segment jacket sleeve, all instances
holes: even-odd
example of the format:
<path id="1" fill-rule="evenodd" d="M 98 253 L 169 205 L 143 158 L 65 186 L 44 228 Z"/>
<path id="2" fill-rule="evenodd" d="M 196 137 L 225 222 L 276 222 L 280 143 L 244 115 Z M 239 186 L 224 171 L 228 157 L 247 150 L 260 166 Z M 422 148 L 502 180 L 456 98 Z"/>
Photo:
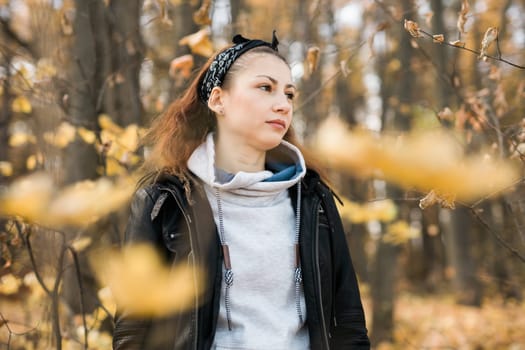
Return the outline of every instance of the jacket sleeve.
<path id="1" fill-rule="evenodd" d="M 151 215 L 155 202 L 146 189 L 139 189 L 135 194 L 131 203 L 131 210 L 124 238 L 125 244 L 142 243 L 150 243 L 156 246 L 160 245 L 159 240 L 161 239 L 160 228 L 155 225 L 151 218 Z M 144 349 L 144 343 L 151 324 L 151 320 L 139 319 L 130 317 L 126 310 L 117 310 L 115 317 L 115 325 L 113 337 L 113 350 L 135 350 Z"/>
<path id="2" fill-rule="evenodd" d="M 368 336 L 362 304 L 357 280 L 347 243 L 341 219 L 334 201 L 332 195 L 326 195 L 328 208 L 329 218 L 333 226 L 332 238 L 333 262 L 335 284 L 334 297 L 335 324 L 332 330 L 331 348 L 338 349 L 353 349 L 366 350 L 370 349 L 370 341 Z"/>

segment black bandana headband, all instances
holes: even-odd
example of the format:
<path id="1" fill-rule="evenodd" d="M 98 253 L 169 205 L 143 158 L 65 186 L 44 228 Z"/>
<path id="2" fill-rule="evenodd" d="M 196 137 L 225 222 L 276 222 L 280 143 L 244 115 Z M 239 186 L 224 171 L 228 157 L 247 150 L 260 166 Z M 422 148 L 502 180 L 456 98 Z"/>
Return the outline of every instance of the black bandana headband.
<path id="1" fill-rule="evenodd" d="M 199 86 L 199 98 L 206 104 L 213 88 L 217 86 L 221 86 L 228 71 L 236 60 L 244 53 L 256 47 L 263 46 L 269 47 L 278 53 L 278 46 L 279 42 L 273 30 L 273 37 L 271 43 L 261 40 L 252 40 L 245 38 L 238 34 L 233 37 L 232 41 L 235 45 L 227 49 L 216 56 L 207 71 Z"/>

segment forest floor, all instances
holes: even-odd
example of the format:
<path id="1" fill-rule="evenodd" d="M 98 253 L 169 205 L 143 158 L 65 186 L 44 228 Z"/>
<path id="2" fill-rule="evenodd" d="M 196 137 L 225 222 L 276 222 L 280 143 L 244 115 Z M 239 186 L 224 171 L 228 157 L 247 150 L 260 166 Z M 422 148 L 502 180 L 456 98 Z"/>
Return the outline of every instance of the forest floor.
<path id="1" fill-rule="evenodd" d="M 421 349 L 430 350 L 444 349 L 465 350 L 525 350 L 525 304 L 494 299 L 485 299 L 481 307 L 458 305 L 452 295 L 420 296 L 409 293 L 402 293 L 397 298 L 395 308 L 394 325 L 395 329 L 393 343 L 381 343 L 373 349 L 378 350 L 417 350 Z M 372 313 L 369 296 L 365 295 L 364 302 L 369 328 L 373 337 Z"/>
<path id="2" fill-rule="evenodd" d="M 456 350 L 525 350 L 525 303 L 505 302 L 500 299 L 485 299 L 481 308 L 455 304 L 454 296 L 446 294 L 425 296 L 404 292 L 398 295 L 395 307 L 394 338 L 393 343 L 382 343 L 372 349 L 377 350 L 441 350 L 445 349 Z M 6 349 L 9 335 L 5 322 L 11 323 L 11 330 L 21 335 L 12 334 L 9 348 L 13 350 L 44 349 L 52 349 L 57 347 L 43 344 L 49 344 L 50 335 L 42 335 L 49 332 L 50 323 L 43 308 L 29 298 L 17 298 L 0 300 L 0 311 L 4 319 L 0 324 L 0 349 Z M 96 325 L 90 332 L 90 350 L 110 350 L 111 336 L 105 332 L 99 332 Z M 68 341 L 68 335 L 74 327 L 63 325 L 63 349 L 72 350 L 80 350 L 84 348 L 79 341 Z M 368 326 L 373 338 L 371 299 L 365 285 L 362 291 Z M 80 324 L 77 320 L 76 330 L 80 329 Z M 25 323 L 25 328 L 19 325 Z"/>

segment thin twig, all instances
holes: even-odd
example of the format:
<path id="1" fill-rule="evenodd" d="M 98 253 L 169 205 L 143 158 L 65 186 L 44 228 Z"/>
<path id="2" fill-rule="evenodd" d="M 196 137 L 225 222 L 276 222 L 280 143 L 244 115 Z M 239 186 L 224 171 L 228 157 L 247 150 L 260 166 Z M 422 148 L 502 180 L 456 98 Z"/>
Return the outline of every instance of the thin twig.
<path id="1" fill-rule="evenodd" d="M 485 229 L 494 236 L 499 243 L 524 263 L 525 263 L 525 256 L 524 256 L 507 242 L 503 239 L 503 237 L 490 227 L 490 225 L 483 220 L 480 215 L 476 212 L 475 208 L 469 208 L 474 217 L 478 220 Z"/>
<path id="2" fill-rule="evenodd" d="M 84 291 L 82 283 L 82 278 L 80 272 L 80 266 L 77 252 L 75 250 L 72 246 L 67 247 L 73 258 L 75 268 L 75 272 L 79 288 L 80 306 L 84 330 L 84 349 L 87 350 L 88 348 L 88 331 L 86 317 L 84 298 Z"/>

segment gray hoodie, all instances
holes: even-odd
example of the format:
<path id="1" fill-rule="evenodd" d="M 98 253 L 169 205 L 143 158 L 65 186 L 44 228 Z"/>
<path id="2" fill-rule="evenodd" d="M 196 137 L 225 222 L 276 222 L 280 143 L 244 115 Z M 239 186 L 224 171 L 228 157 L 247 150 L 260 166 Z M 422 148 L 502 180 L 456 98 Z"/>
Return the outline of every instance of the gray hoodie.
<path id="1" fill-rule="evenodd" d="M 230 270 L 223 266 L 224 274 L 221 290 L 221 303 L 213 349 L 270 349 L 274 350 L 309 349 L 309 338 L 304 316 L 306 312 L 302 287 L 296 266 L 295 246 L 298 241 L 300 211 L 294 212 L 288 189 L 296 184 L 300 197 L 300 181 L 306 172 L 304 158 L 296 147 L 285 141 L 267 154 L 267 170 L 256 172 L 239 172 L 231 175 L 215 167 L 215 152 L 213 134 L 209 134 L 205 142 L 196 149 L 188 161 L 188 168 L 204 182 L 207 196 L 213 211 L 222 244 L 228 247 L 231 264 Z"/>

